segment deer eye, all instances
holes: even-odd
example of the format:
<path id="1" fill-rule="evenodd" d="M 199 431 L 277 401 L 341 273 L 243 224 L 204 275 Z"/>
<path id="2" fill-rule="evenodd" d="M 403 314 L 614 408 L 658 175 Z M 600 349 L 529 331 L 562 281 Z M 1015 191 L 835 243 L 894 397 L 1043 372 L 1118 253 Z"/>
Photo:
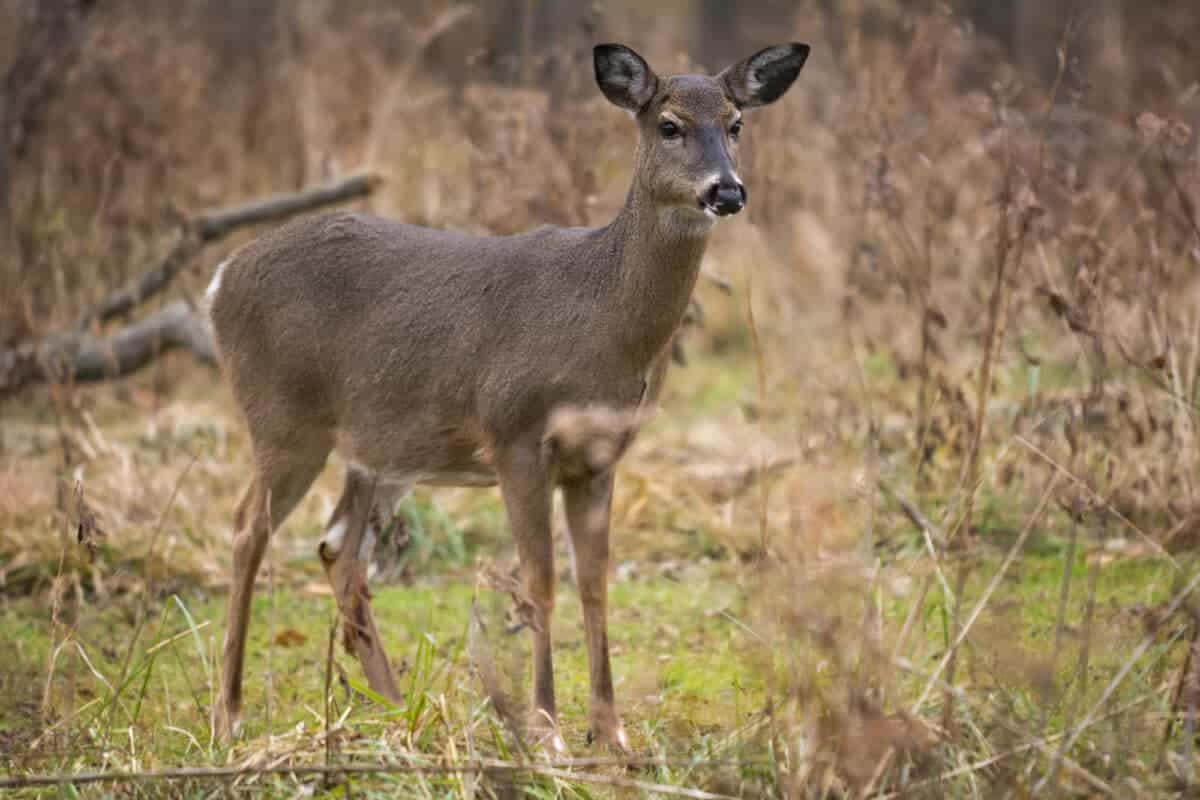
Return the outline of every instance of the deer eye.
<path id="1" fill-rule="evenodd" d="M 730 129 L 730 135 L 735 141 L 739 137 L 743 127 L 743 122 L 739 119 L 733 123 Z"/>
<path id="2" fill-rule="evenodd" d="M 660 123 L 659 128 L 660 135 L 665 139 L 675 139 L 683 134 L 678 124 L 668 120 L 665 120 Z"/>

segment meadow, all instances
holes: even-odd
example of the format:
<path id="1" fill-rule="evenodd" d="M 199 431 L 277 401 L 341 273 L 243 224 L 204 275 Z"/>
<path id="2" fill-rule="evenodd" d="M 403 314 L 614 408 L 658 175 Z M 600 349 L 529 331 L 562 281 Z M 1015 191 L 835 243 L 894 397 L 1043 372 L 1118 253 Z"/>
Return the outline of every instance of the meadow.
<path id="1" fill-rule="evenodd" d="M 787 36 L 813 43 L 813 56 L 787 100 L 747 117 L 744 149 L 747 213 L 718 226 L 660 406 L 620 465 L 615 499 L 609 630 L 617 695 L 634 753 L 615 755 L 587 743 L 587 666 L 579 604 L 558 530 L 559 595 L 553 633 L 566 759 L 529 746 L 514 723 L 530 692 L 528 635 L 517 630 L 509 584 L 516 553 L 496 490 L 419 489 L 405 500 L 371 564 L 375 615 L 407 702 L 397 707 L 372 693 L 338 635 L 340 626 L 315 547 L 339 494 L 343 465 L 333 460 L 284 528 L 274 533 L 255 596 L 246 676 L 246 731 L 231 747 L 217 742 L 213 725 L 234 508 L 249 474 L 246 430 L 217 371 L 179 348 L 124 378 L 89 383 L 17 370 L 81 318 L 97 342 L 170 303 L 196 301 L 216 264 L 257 228 L 196 245 L 169 286 L 131 311 L 100 321 L 90 310 L 187 241 L 196 215 L 370 171 L 381 177 L 369 195 L 345 204 L 421 224 L 503 234 L 542 224 L 603 224 L 619 206 L 629 182 L 634 129 L 591 85 L 590 45 L 600 36 L 637 45 L 664 72 L 688 67 L 684 2 L 670 15 L 613 2 L 543 48 L 529 85 L 494 82 L 486 54 L 450 76 L 435 67 L 489 39 L 487 10 L 436 3 L 280 6 L 254 52 L 198 4 L 147 14 L 130 0 L 95 9 L 70 69 L 40 108 L 38 134 L 10 170 L 0 368 L 0 569 L 0 788 L 20 796 L 861 797 L 1187 796 L 1195 788 L 1195 718 L 1200 701 L 1197 412 L 1200 390 L 1199 84 L 1183 30 L 1200 22 L 1186 7 L 1126 18 L 1124 58 L 1100 12 L 1063 17 L 1034 61 L 1016 59 L 959 15 L 934 4 L 798 3 Z"/>

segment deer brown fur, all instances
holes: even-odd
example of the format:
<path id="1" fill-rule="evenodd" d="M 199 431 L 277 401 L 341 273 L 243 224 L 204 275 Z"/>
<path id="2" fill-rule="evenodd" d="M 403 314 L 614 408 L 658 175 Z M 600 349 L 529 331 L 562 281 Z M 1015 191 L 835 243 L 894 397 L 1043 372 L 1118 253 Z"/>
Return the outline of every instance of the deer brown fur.
<path id="1" fill-rule="evenodd" d="M 346 212 L 301 219 L 249 243 L 220 268 L 209 291 L 209 312 L 222 365 L 251 433 L 255 473 L 235 516 L 233 581 L 225 643 L 219 729 L 229 737 L 240 712 L 242 666 L 251 593 L 268 537 L 303 497 L 335 448 L 348 464 L 344 493 L 322 540 L 321 553 L 372 689 L 400 700 L 371 617 L 365 583 L 355 562 L 370 548 L 369 508 L 376 493 L 392 498 L 414 484 L 482 486 L 499 484 L 519 553 L 525 592 L 534 604 L 534 701 L 541 718 L 553 725 L 555 709 L 550 631 L 555 585 L 551 531 L 552 492 L 561 485 L 581 597 L 590 667 L 592 733 L 605 744 L 626 747 L 614 701 L 606 629 L 609 517 L 615 463 L 627 440 L 584 479 L 564 473 L 547 451 L 548 422 L 561 406 L 603 406 L 630 414 L 654 398 L 669 352 L 668 345 L 685 312 L 715 218 L 740 211 L 746 195 L 735 168 L 742 109 L 775 101 L 791 85 L 808 55 L 807 45 L 789 44 L 765 49 L 715 77 L 687 75 L 658 78 L 637 53 L 617 44 L 595 48 L 596 81 L 609 100 L 633 113 L 639 130 L 633 180 L 624 207 L 610 224 L 596 229 L 546 227 L 512 237 L 476 237 Z"/>

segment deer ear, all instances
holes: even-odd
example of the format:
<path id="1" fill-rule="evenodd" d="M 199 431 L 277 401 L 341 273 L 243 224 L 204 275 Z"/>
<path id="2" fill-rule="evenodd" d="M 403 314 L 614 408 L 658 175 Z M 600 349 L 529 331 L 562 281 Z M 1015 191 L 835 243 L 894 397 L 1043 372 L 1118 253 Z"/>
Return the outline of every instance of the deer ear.
<path id="1" fill-rule="evenodd" d="M 596 81 L 600 89 L 611 102 L 636 114 L 648 105 L 658 88 L 658 78 L 643 58 L 630 48 L 619 44 L 599 44 L 594 49 L 594 65 Z"/>
<path id="2" fill-rule="evenodd" d="M 802 43 L 790 43 L 766 48 L 750 57 L 727 68 L 718 77 L 727 95 L 740 109 L 770 104 L 783 95 L 790 87 L 800 72 L 810 52 L 810 46 Z"/>

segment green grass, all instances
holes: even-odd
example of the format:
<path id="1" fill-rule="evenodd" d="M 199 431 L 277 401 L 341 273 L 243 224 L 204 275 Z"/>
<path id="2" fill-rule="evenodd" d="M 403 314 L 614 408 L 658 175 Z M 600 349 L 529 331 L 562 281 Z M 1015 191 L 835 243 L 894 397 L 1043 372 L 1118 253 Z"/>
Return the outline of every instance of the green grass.
<path id="1" fill-rule="evenodd" d="M 654 576 L 614 584 L 611 600 L 611 624 L 617 692 L 636 751 L 687 755 L 705 742 L 726 740 L 764 707 L 766 674 L 749 655 L 760 644 L 740 625 L 745 591 L 729 575 L 715 572 L 685 582 Z M 140 769 L 225 761 L 227 754 L 211 742 L 208 718 L 219 634 L 223 629 L 224 598 L 194 594 L 170 596 L 152 610 L 119 701 L 108 711 L 113 696 L 103 686 L 116 686 L 132 630 L 128 606 L 120 600 L 83 608 L 72 627 L 102 682 L 69 649 L 58 659 L 54 692 L 56 708 L 77 712 L 76 732 L 98 747 L 106 737 L 137 752 Z M 373 604 L 408 701 L 408 709 L 391 711 L 356 696 L 335 678 L 335 714 L 351 707 L 346 723 L 386 749 L 397 735 L 416 751 L 436 755 L 485 704 L 481 689 L 470 674 L 464 649 L 473 591 L 469 581 L 428 577 L 411 586 L 380 587 Z M 314 734 L 322 730 L 326 648 L 334 612 L 331 599 L 286 589 L 256 595 L 246 674 L 245 737 L 263 747 L 271 734 L 289 742 L 301 731 Z M 967 692 L 1004 693 L 1016 704 L 1011 713 L 1032 724 L 1041 708 L 1026 675 L 1053 635 L 1063 563 L 1057 554 L 1022 558 L 989 605 L 963 655 L 966 673 L 958 682 Z M 1163 602 L 1170 594 L 1169 566 L 1148 562 L 1114 562 L 1103 567 L 1095 598 L 1099 611 L 1091 669 L 1098 680 L 1083 688 L 1074 705 L 1089 706 L 1143 633 L 1107 610 Z M 43 690 L 51 630 L 44 605 L 20 600 L 0 613 L 0 639 L 9 643 L 11 684 L 1 731 L 14 734 L 33 722 L 13 714 L 13 708 L 35 708 Z M 587 668 L 578 601 L 572 587 L 562 587 L 553 630 L 561 723 L 572 753 L 585 756 Z M 932 666 L 944 651 L 946 600 L 936 588 L 927 597 L 912 655 L 918 666 Z M 505 634 L 499 616 L 507 600 L 486 591 L 481 600 L 491 643 L 507 664 L 527 665 L 527 636 Z M 962 605 L 970 610 L 997 568 L 998 556 L 973 563 Z M 1053 668 L 1056 686 L 1078 692 L 1071 679 L 1079 644 L 1077 630 Z M 39 762 L 37 771 L 72 771 L 99 766 L 86 749 L 72 755 Z M 1068 621 L 1082 618 L 1087 567 L 1081 554 L 1075 561 Z M 1152 689 L 1154 652 L 1117 698 L 1117 703 Z M 909 612 L 912 595 L 887 603 L 884 617 L 897 627 Z M 357 666 L 338 646 L 335 657 L 353 685 L 361 684 Z M 922 681 L 908 678 L 900 683 L 910 702 Z M 1056 701 L 1050 722 L 1058 720 L 1065 706 Z M 1022 653 L 1031 663 L 1008 663 Z M 449 720 L 437 707 L 449 703 Z"/>
<path id="2" fill-rule="evenodd" d="M 104 681 L 86 681 L 79 661 L 69 650 L 59 659 L 55 675 L 56 700 L 79 713 L 80 730 L 97 745 L 108 731 L 120 744 L 136 744 L 142 768 L 222 761 L 222 750 L 211 741 L 208 719 L 214 668 L 212 660 L 223 627 L 224 599 L 172 596 L 152 612 L 125 688 L 111 715 L 105 712 L 112 695 L 99 687 L 119 684 L 122 661 L 132 633 L 125 604 L 119 601 L 84 609 L 72 630 Z M 708 612 L 723 598 L 665 578 L 614 585 L 611 616 L 617 689 L 634 746 L 647 753 L 655 730 L 689 738 L 729 727 L 731 707 L 749 713 L 762 705 L 763 689 L 741 676 L 740 657 L 744 636 L 728 618 Z M 469 674 L 464 645 L 472 598 L 471 582 L 429 579 L 414 585 L 378 588 L 373 605 L 408 702 L 408 709 L 391 713 L 342 689 L 334 691 L 340 709 L 354 705 L 347 722 L 371 731 L 390 724 L 414 733 L 416 748 L 438 753 L 439 742 L 459 734 L 429 712 L 441 698 L 450 698 L 458 715 L 484 705 L 482 690 Z M 334 612 L 332 599 L 286 590 L 256 595 L 246 669 L 245 737 L 250 741 L 301 730 L 320 732 L 324 723 L 322 698 L 326 667 L 326 647 Z M 574 754 L 586 756 L 587 666 L 577 596 L 564 586 L 555 619 L 555 653 L 562 728 Z M 27 707 L 40 699 L 51 633 L 45 609 L 27 600 L 9 605 L 0 616 L 0 637 L 13 647 Z M 504 633 L 499 613 L 505 601 L 489 594 L 481 602 L 496 651 L 524 653 L 528 635 Z M 41 770 L 74 771 L 92 762 L 86 755 L 41 763 Z M 335 657 L 353 684 L 361 684 L 357 666 L 338 644 Z M 6 714 L 2 730 L 12 733 L 28 728 L 33 720 Z M 271 720 L 267 725 L 268 685 L 271 693 Z M 74 697 L 61 695 L 73 683 Z"/>
<path id="3" fill-rule="evenodd" d="M 874 499 L 878 578 L 857 550 L 869 503 L 846 490 L 861 462 L 865 425 L 847 426 L 771 483 L 771 536 L 784 553 L 793 549 L 800 580 L 779 583 L 746 562 L 743 543 L 757 537 L 758 491 L 698 502 L 672 448 L 715 449 L 703 458 L 738 460 L 751 433 L 788 441 L 797 422 L 787 413 L 745 422 L 740 403 L 755 396 L 753 361 L 744 353 L 701 354 L 667 386 L 663 413 L 648 426 L 619 485 L 613 539 L 610 633 L 617 698 L 637 755 L 748 759 L 744 766 L 715 769 L 660 767 L 629 775 L 611 768 L 601 774 L 737 794 L 776 793 L 774 765 L 811 746 L 812 730 L 852 731 L 841 720 L 866 696 L 890 714 L 911 708 L 953 637 L 954 602 L 934 575 L 922 538 L 884 493 Z M 44 579 L 34 595 L 0 600 L 0 636 L 9 657 L 0 678 L 0 750 L 7 772 L 52 774 L 104 769 L 132 771 L 230 763 L 323 763 L 328 642 L 336 620 L 313 547 L 340 481 L 334 464 L 272 544 L 275 591 L 263 573 L 254 602 L 246 676 L 244 738 L 230 751 L 212 741 L 210 719 L 224 625 L 225 531 L 243 475 L 244 444 L 219 400 L 185 386 L 180 391 L 199 406 L 164 403 L 165 413 L 206 420 L 155 440 L 118 408 L 102 404 L 93 414 L 127 462 L 146 466 L 129 482 L 122 461 L 100 457 L 88 465 L 88 494 L 109 509 L 139 509 L 100 541 L 96 565 L 62 534 L 61 515 L 19 511 L 0 521 L 42 547 L 43 572 L 53 576 L 65 551 L 60 624 L 51 624 L 51 594 Z M 955 662 L 954 684 L 969 701 L 955 703 L 952 732 L 942 728 L 946 694 L 937 685 L 918 714 L 942 739 L 906 768 L 925 778 L 1000 754 L 1045 730 L 1049 736 L 1083 719 L 1147 634 L 1147 614 L 1167 602 L 1197 566 L 1189 556 L 1177 568 L 1152 552 L 1122 553 L 1081 524 L 1061 626 L 1058 613 L 1070 526 L 1052 503 L 976 620 Z M 336 644 L 331 717 L 344 722 L 336 759 L 421 763 L 481 756 L 517 757 L 471 668 L 467 637 L 479 563 L 512 558 L 514 547 L 495 491 L 419 491 L 402 508 L 413 541 L 401 557 L 403 582 L 374 587 L 374 610 L 407 702 L 402 709 L 369 700 L 357 664 Z M 1070 754 L 1077 763 L 1108 780 L 1131 775 L 1149 784 L 1182 654 L 1183 625 L 1177 617 L 1164 624 Z M 956 614 L 965 623 L 1016 540 L 1042 484 L 1036 470 L 1001 479 L 1000 458 L 1038 465 L 1002 438 L 986 442 L 972 535 L 939 556 L 948 585 L 964 584 Z M 573 756 L 597 755 L 586 743 L 588 671 L 578 598 L 569 580 L 561 581 L 554 623 L 557 698 L 563 733 Z M 478 598 L 494 659 L 521 701 L 529 694 L 528 635 L 504 632 L 508 597 L 483 588 Z M 303 778 L 318 794 L 459 796 L 471 786 L 466 776 L 356 776 L 333 790 Z M 959 456 L 948 449 L 917 496 L 904 456 L 888 474 L 890 484 L 938 521 L 951 503 Z M 531 797 L 589 797 L 622 794 L 610 786 L 527 773 L 520 784 Z M 947 796 L 970 796 L 973 782 L 1022 785 L 1027 753 L 938 787 Z M 148 602 L 143 599 L 144 554 L 176 481 L 193 455 L 197 460 L 168 515 Z M 869 392 L 880 398 L 903 392 L 889 356 L 876 354 L 864 365 Z M 298 779 L 266 776 L 238 785 L 259 795 L 293 796 Z M 773 407 L 805 407 L 799 379 L 772 388 Z M 208 796 L 217 784 L 199 781 L 170 789 L 152 784 L 144 792 Z M 1099 563 L 1092 625 L 1084 627 L 1091 564 Z M 57 474 L 48 450 L 24 469 Z M 1138 535 L 1113 522 L 1106 535 L 1139 543 Z M 884 656 L 896 652 L 904 666 L 888 671 Z M 771 725 L 784 725 L 785 738 L 770 741 Z M 1132 701 L 1136 713 L 1105 716 Z M 908 640 L 896 641 L 911 616 Z M 51 647 L 60 649 L 49 676 Z"/>

